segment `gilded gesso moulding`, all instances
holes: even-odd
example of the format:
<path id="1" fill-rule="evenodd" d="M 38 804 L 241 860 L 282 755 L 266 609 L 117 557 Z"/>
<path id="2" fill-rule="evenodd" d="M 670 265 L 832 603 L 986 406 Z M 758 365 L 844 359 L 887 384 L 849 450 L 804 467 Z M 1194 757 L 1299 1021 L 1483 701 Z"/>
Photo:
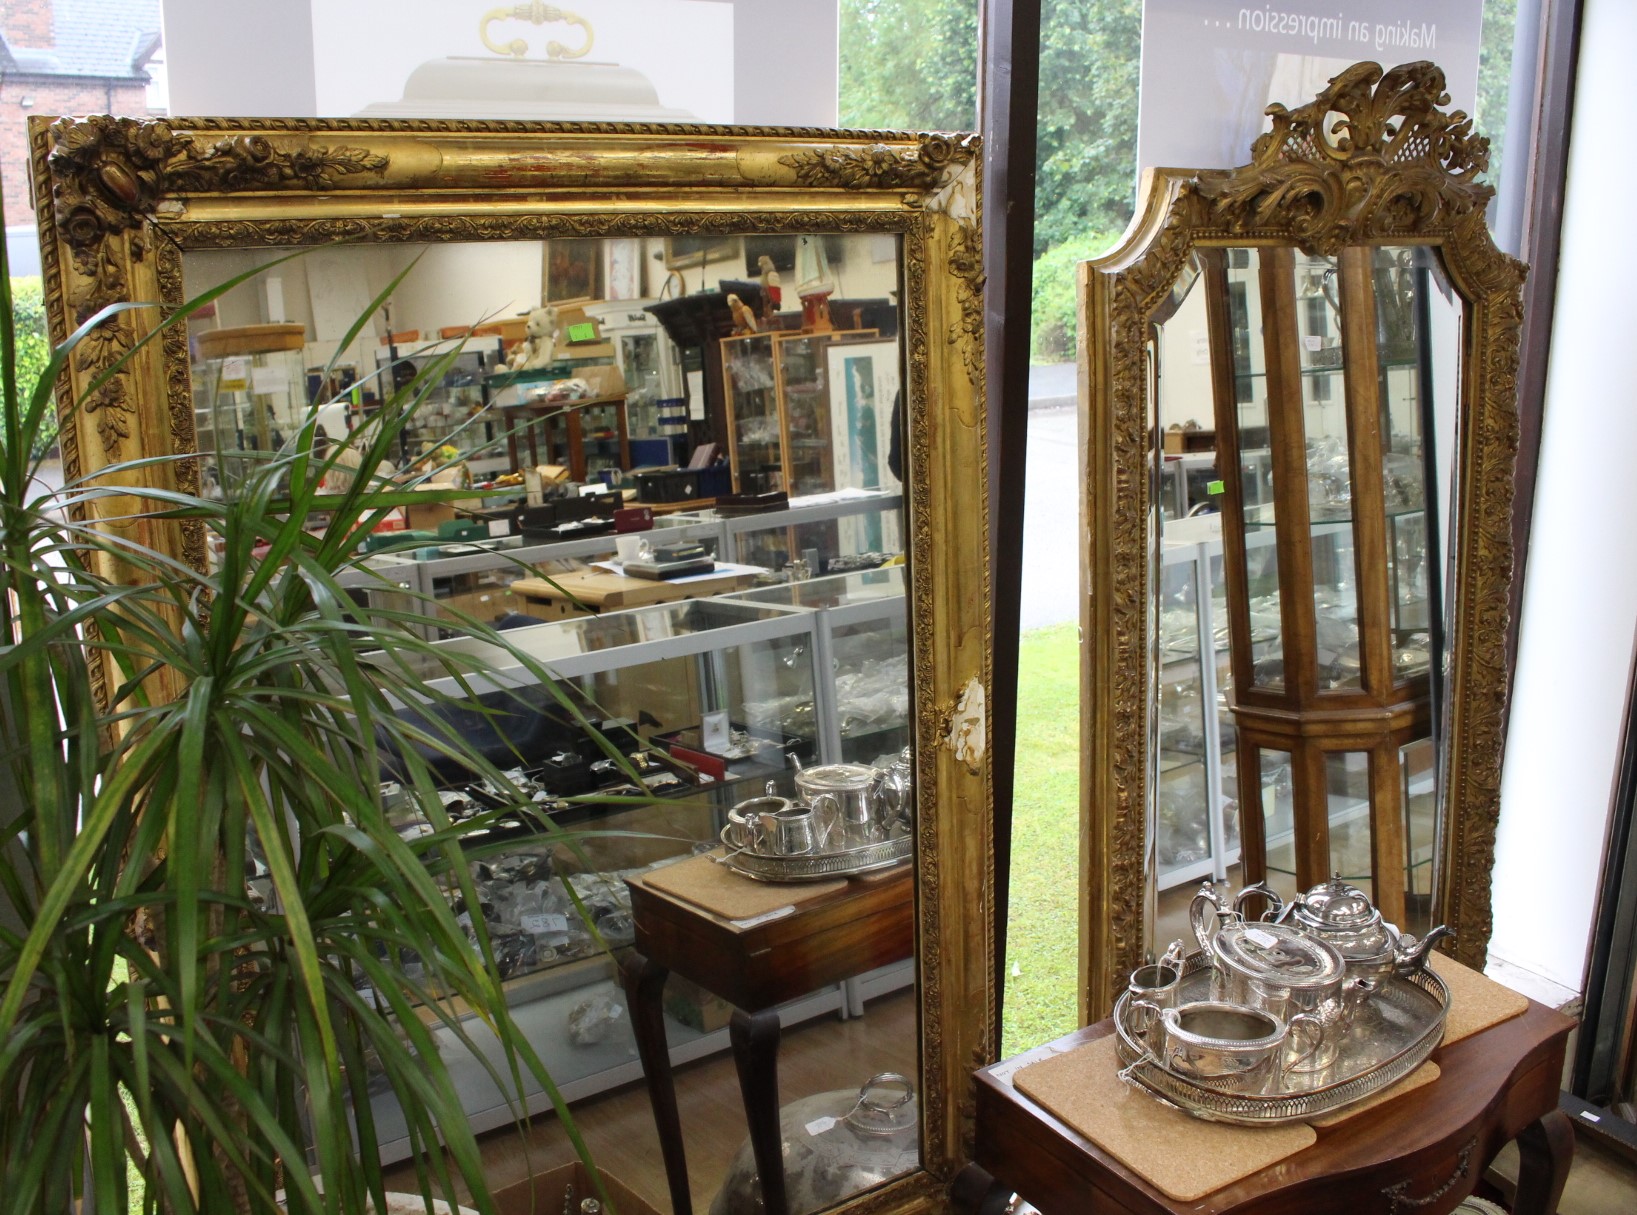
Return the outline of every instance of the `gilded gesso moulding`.
<path id="1" fill-rule="evenodd" d="M 990 684 L 990 608 L 977 141 L 974 137 L 770 128 L 506 123 L 185 119 L 157 120 L 32 118 L 30 132 L 47 295 L 54 341 L 106 304 L 135 299 L 173 307 L 185 298 L 184 254 L 190 249 L 748 232 L 875 232 L 901 238 L 906 405 L 910 428 L 908 481 L 919 827 L 917 862 L 923 1169 L 840 1209 L 860 1212 L 941 1211 L 949 1182 L 970 1157 L 970 1072 L 998 1049 L 993 975 L 992 814 L 985 705 Z M 193 407 L 185 336 L 178 326 L 144 350 L 80 413 L 74 396 L 159 320 L 148 308 L 107 321 L 60 390 L 65 470 L 73 478 L 155 455 L 184 457 L 174 463 L 116 472 L 123 484 L 193 484 Z M 154 525 L 149 543 L 197 564 L 204 557 L 199 537 Z"/>
<path id="2" fill-rule="evenodd" d="M 1363 62 L 1344 71 L 1312 102 L 1295 110 L 1271 105 L 1272 129 L 1254 142 L 1250 164 L 1226 171 L 1155 170 L 1146 175 L 1137 215 L 1117 250 L 1082 267 L 1082 477 L 1088 550 L 1083 568 L 1081 1012 L 1090 1021 L 1106 1015 L 1129 970 L 1140 962 L 1145 940 L 1146 816 L 1155 548 L 1151 519 L 1148 343 L 1154 316 L 1196 246 L 1294 246 L 1308 253 L 1331 254 L 1345 245 L 1416 244 L 1436 248 L 1465 308 L 1456 476 L 1456 555 L 1450 623 L 1448 728 L 1442 760 L 1445 823 L 1436 921 L 1447 922 L 1456 934 L 1448 950 L 1467 964 L 1482 967 L 1491 928 L 1490 889 L 1506 715 L 1506 628 L 1512 563 L 1511 516 L 1518 435 L 1517 388 L 1524 266 L 1495 248 L 1483 216 L 1493 190 L 1477 178 L 1487 166 L 1488 145 L 1461 111 L 1448 112 L 1442 70 L 1420 61 L 1390 69 Z"/>

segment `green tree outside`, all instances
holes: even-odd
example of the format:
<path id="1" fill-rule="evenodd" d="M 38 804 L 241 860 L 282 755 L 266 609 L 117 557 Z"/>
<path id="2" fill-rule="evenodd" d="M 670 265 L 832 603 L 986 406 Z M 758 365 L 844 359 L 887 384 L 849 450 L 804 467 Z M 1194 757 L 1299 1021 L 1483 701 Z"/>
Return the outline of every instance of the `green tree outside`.
<path id="1" fill-rule="evenodd" d="M 49 361 L 50 349 L 41 277 L 37 276 L 11 277 L 16 358 L 16 382 L 20 385 L 32 385 L 37 382 Z M 32 455 L 37 457 L 45 455 L 56 443 L 57 425 L 54 415 L 37 438 Z"/>

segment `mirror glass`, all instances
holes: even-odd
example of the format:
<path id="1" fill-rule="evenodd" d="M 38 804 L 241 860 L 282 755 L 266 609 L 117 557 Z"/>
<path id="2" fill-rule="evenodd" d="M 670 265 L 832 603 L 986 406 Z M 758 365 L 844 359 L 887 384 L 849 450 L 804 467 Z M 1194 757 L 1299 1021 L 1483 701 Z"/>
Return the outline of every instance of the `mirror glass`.
<path id="1" fill-rule="evenodd" d="M 1418 934 L 1430 927 L 1441 837 L 1442 692 L 1449 642 L 1445 629 L 1462 309 L 1432 246 L 1350 247 L 1335 256 L 1310 255 L 1290 247 L 1197 246 L 1154 321 L 1149 425 L 1156 553 L 1154 687 L 1147 948 L 1156 952 L 1187 932 L 1187 906 L 1200 881 L 1266 882 L 1285 899 L 1337 873 L 1369 893 L 1389 920 Z"/>
<path id="2" fill-rule="evenodd" d="M 443 489 L 470 490 L 469 499 L 403 508 L 376 566 L 389 582 L 435 598 L 441 609 L 497 622 L 561 680 L 558 693 L 628 749 L 644 787 L 602 755 L 561 701 L 517 670 L 516 687 L 487 690 L 472 723 L 512 766 L 516 790 L 475 789 L 466 773 L 445 772 L 451 813 L 520 795 L 564 829 L 594 832 L 572 849 L 531 838 L 520 818 L 511 844 L 474 863 L 482 907 L 518 1017 L 566 1097 L 595 1157 L 659 1210 L 670 1205 L 626 992 L 572 902 L 578 898 L 609 947 L 631 946 L 636 934 L 627 879 L 661 882 L 666 869 L 717 848 L 734 804 L 763 795 L 798 798 L 797 773 L 848 762 L 889 771 L 912 743 L 899 425 L 901 240 L 894 235 L 768 235 L 696 240 L 658 237 L 317 248 L 235 288 L 190 322 L 189 343 L 203 484 L 230 494 L 244 463 L 293 442 L 312 404 L 328 443 L 365 437 L 394 388 L 453 351 L 393 453 L 394 474 L 406 483 L 430 472 Z M 777 1093 L 786 1113 L 786 1183 L 796 1209 L 818 1210 L 918 1165 L 919 1059 L 909 818 L 833 826 L 901 841 L 904 861 L 860 882 L 901 883 L 904 948 L 892 959 L 783 1005 Z M 732 1010 L 720 995 L 672 973 L 663 998 L 694 1207 L 724 1215 L 761 1209 L 726 1025 Z M 708 589 L 629 578 L 643 593 L 577 580 L 695 543 L 718 563 Z M 282 254 L 268 248 L 185 252 L 184 289 L 189 297 Z M 456 1069 L 468 1110 L 479 1128 L 507 1125 L 513 1115 L 476 1061 Z M 625 554 L 611 514 L 639 495 L 655 514 L 644 554 Z M 782 916 L 823 888 L 785 887 L 790 897 L 728 915 L 738 925 Z M 406 266 L 410 272 L 355 342 L 341 345 L 351 324 Z M 561 1132 L 549 1118 L 532 1141 L 566 1159 Z M 384 1129 L 403 1122 L 387 1094 L 374 1113 Z M 399 811 L 405 832 L 426 827 L 407 798 Z M 908 1078 L 878 1083 L 862 1108 L 860 1089 L 882 1073 Z M 789 503 L 759 514 L 756 500 L 781 493 Z"/>

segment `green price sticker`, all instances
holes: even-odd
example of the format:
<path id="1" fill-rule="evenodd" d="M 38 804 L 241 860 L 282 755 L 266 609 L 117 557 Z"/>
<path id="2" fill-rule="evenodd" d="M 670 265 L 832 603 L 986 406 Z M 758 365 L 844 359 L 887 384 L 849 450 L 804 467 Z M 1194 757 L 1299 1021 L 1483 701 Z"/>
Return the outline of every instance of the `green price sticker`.
<path id="1" fill-rule="evenodd" d="M 1225 483 L 1221 480 L 1214 480 L 1207 483 L 1206 489 L 1208 494 L 1213 495 L 1219 495 L 1223 493 L 1225 489 Z"/>
<path id="2" fill-rule="evenodd" d="M 568 338 L 570 342 L 595 341 L 597 336 L 595 323 L 586 322 L 568 326 Z"/>

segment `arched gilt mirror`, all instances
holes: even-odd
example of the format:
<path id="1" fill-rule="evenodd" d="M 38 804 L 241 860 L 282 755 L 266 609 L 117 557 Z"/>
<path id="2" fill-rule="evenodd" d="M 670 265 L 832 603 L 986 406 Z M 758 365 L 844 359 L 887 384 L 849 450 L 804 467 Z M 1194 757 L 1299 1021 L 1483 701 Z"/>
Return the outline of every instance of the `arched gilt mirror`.
<path id="1" fill-rule="evenodd" d="M 808 889 L 748 911 L 698 903 L 700 983 L 715 942 L 760 930 L 768 946 L 744 966 L 818 967 L 844 946 L 862 966 L 786 995 L 776 1097 L 787 1105 L 850 1087 L 855 1095 L 879 1071 L 896 1134 L 890 1161 L 824 1199 L 824 1210 L 936 1210 L 968 1155 L 970 1069 L 994 1058 L 992 815 L 984 710 L 989 651 L 978 141 L 973 137 L 803 130 L 420 121 L 87 118 L 34 121 L 30 134 L 54 337 L 119 300 L 177 305 L 258 266 L 265 267 L 118 369 L 77 412 L 71 403 L 158 321 L 155 311 L 124 311 L 80 347 L 62 391 L 65 474 L 86 477 L 123 461 L 123 476 L 233 493 L 234 452 L 276 450 L 318 401 L 330 434 L 366 425 L 377 388 L 463 341 L 400 456 L 410 467 L 457 443 L 474 485 L 524 485 L 540 464 L 587 483 L 603 468 L 682 464 L 671 498 L 789 494 L 779 515 L 703 515 L 676 527 L 677 542 L 713 543 L 718 561 L 786 574 L 772 587 L 740 582 L 709 597 L 575 619 L 544 590 L 547 620 L 508 635 L 650 745 L 713 775 L 719 789 L 598 819 L 625 837 L 585 845 L 597 872 L 659 884 L 662 862 L 716 842 L 732 802 L 797 774 L 789 760 L 875 763 L 908 750 L 915 799 L 906 866 L 854 879 L 860 911 L 803 937 L 793 929 Z M 576 946 L 546 905 L 527 907 L 507 895 L 521 944 L 508 990 L 601 1164 L 657 1209 L 709 1208 L 746 1133 L 722 991 L 670 981 L 664 1006 L 688 1176 L 662 1168 L 638 1050 L 609 953 Z M 470 613 L 532 609 L 505 586 L 521 562 L 561 576 L 570 562 L 613 558 L 615 536 L 581 538 L 568 515 L 528 528 L 503 562 L 439 533 L 400 575 Z M 209 559 L 200 536 L 149 521 L 151 546 L 198 565 Z M 478 1073 L 466 1108 L 479 1129 L 507 1125 L 513 1113 Z M 611 946 L 641 945 L 642 905 L 603 930 Z M 383 314 L 353 336 L 351 323 L 407 267 Z M 548 747 L 537 760 L 568 772 L 582 757 Z M 525 881 L 528 859 L 481 879 Z"/>
<path id="2" fill-rule="evenodd" d="M 1187 932 L 1186 905 L 1202 880 L 1268 884 L 1286 898 L 1340 873 L 1408 932 L 1448 923 L 1455 957 L 1481 967 L 1490 929 L 1490 883 L 1506 705 L 1505 655 L 1523 266 L 1496 250 L 1485 225 L 1487 144 L 1448 103 L 1442 71 L 1425 61 L 1389 69 L 1358 63 L 1301 108 L 1269 107 L 1272 124 L 1238 170 L 1148 172 L 1137 217 L 1117 250 L 1084 268 L 1082 449 L 1088 553 L 1084 605 L 1083 1016 L 1101 1019 L 1131 967 Z"/>

